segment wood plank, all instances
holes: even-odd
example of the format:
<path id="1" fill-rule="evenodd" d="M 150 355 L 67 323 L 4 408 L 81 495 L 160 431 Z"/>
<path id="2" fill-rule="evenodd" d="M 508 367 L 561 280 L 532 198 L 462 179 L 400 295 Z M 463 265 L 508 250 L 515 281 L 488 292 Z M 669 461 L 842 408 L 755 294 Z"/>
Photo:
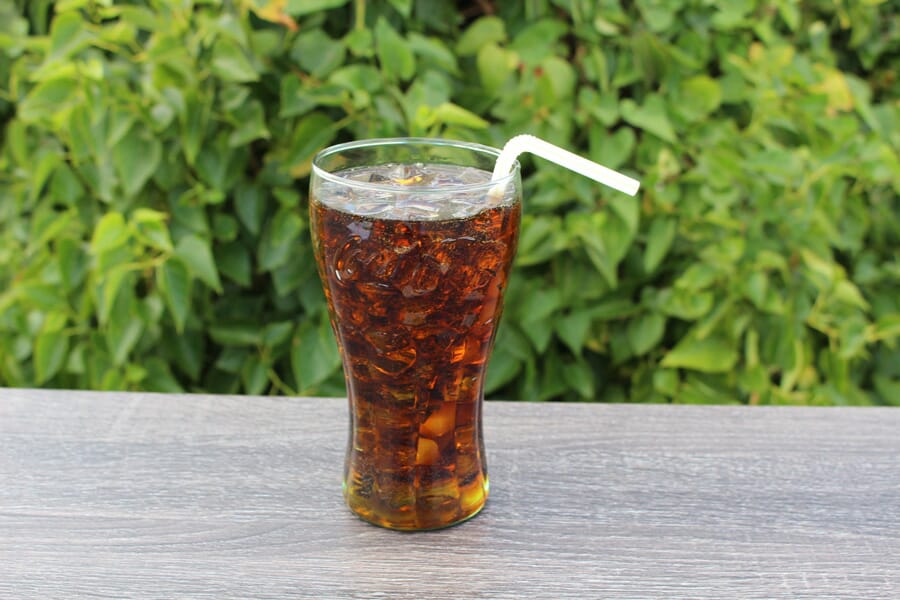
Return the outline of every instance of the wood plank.
<path id="1" fill-rule="evenodd" d="M 871 408 L 799 408 L 487 403 L 485 420 L 492 493 L 484 513 L 461 526 L 436 532 L 403 535 L 357 521 L 342 505 L 340 479 L 346 429 L 346 400 L 0 390 L 0 598 L 140 597 L 145 598 L 428 597 L 551 598 L 620 597 L 833 597 L 900 598 L 900 410 Z"/>

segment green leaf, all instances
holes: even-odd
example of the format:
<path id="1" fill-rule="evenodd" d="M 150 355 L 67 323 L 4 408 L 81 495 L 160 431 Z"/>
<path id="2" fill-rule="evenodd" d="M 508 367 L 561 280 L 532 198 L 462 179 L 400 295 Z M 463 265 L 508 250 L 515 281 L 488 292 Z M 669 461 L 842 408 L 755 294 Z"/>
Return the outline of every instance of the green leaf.
<path id="1" fill-rule="evenodd" d="M 265 190 L 259 185 L 247 182 L 241 182 L 236 189 L 234 201 L 235 209 L 240 220 L 254 236 L 258 235 L 266 209 Z"/>
<path id="2" fill-rule="evenodd" d="M 244 385 L 245 392 L 250 395 L 258 395 L 264 392 L 269 383 L 268 374 L 268 366 L 262 361 L 258 355 L 251 354 L 247 358 L 241 372 L 241 378 Z"/>
<path id="3" fill-rule="evenodd" d="M 184 115 L 181 121 L 181 140 L 186 159 L 189 165 L 193 166 L 208 128 L 211 109 L 210 102 L 205 98 L 195 93 L 190 93 L 186 97 Z"/>
<path id="4" fill-rule="evenodd" d="M 664 100 L 657 94 L 650 94 L 645 99 L 644 105 L 640 106 L 630 99 L 623 100 L 620 107 L 623 119 L 630 124 L 655 135 L 667 142 L 676 143 L 676 135 L 667 115 Z"/>
<path id="5" fill-rule="evenodd" d="M 586 362 L 582 361 L 577 361 L 572 363 L 564 364 L 562 368 L 563 379 L 571 389 L 574 389 L 583 400 L 595 400 L 595 393 L 594 372 L 590 365 Z"/>
<path id="6" fill-rule="evenodd" d="M 109 316 L 123 287 L 133 288 L 132 275 L 135 265 L 126 263 L 117 265 L 108 270 L 104 275 L 102 280 L 100 298 L 97 315 L 100 324 L 104 325 L 108 322 Z"/>
<path id="7" fill-rule="evenodd" d="M 675 282 L 675 287 L 689 291 L 697 291 L 705 289 L 713 285 L 719 276 L 719 271 L 711 265 L 703 263 L 695 263 L 688 268 Z"/>
<path id="8" fill-rule="evenodd" d="M 235 374 L 239 373 L 243 367 L 250 352 L 248 349 L 231 346 L 225 346 L 214 364 L 216 368 L 225 372 Z"/>
<path id="9" fill-rule="evenodd" d="M 381 90 L 384 86 L 383 78 L 379 70 L 370 65 L 364 64 L 351 64 L 335 71 L 329 78 L 329 82 L 357 95 L 361 90 L 371 93 Z"/>
<path id="10" fill-rule="evenodd" d="M 636 312 L 637 308 L 634 302 L 624 299 L 612 298 L 596 304 L 588 309 L 592 318 L 603 321 L 607 321 L 619 319 L 630 315 Z"/>
<path id="11" fill-rule="evenodd" d="M 5 131 L 6 139 L 6 145 L 15 164 L 22 166 L 30 163 L 31 155 L 28 127 L 23 121 L 14 119 L 7 122 Z"/>
<path id="12" fill-rule="evenodd" d="M 67 58 L 89 45 L 91 37 L 78 11 L 59 14 L 53 19 L 50 32 L 50 50 L 48 56 L 48 62 L 53 62 Z"/>
<path id="13" fill-rule="evenodd" d="M 459 56 L 467 56 L 476 54 L 483 47 L 489 44 L 505 42 L 507 38 L 504 21 L 500 18 L 496 16 L 483 16 L 472 23 L 460 37 L 456 46 L 456 51 Z"/>
<path id="14" fill-rule="evenodd" d="M 210 189 L 202 190 L 197 199 L 213 203 L 224 201 L 224 191 L 229 189 L 240 176 L 240 170 L 242 166 L 241 149 L 229 145 L 228 135 L 223 132 L 211 143 L 207 142 L 198 156 L 195 165 L 197 173 L 203 182 Z"/>
<path id="15" fill-rule="evenodd" d="M 144 330 L 144 324 L 140 318 L 129 309 L 131 302 L 125 303 L 119 302 L 125 308 L 116 307 L 107 325 L 105 338 L 112 355 L 113 364 L 117 366 L 123 366 L 132 350 L 139 340 Z"/>
<path id="16" fill-rule="evenodd" d="M 715 335 L 711 335 L 702 339 L 697 339 L 689 335 L 684 338 L 670 351 L 666 355 L 660 363 L 663 367 L 674 368 L 681 368 L 710 373 L 718 373 L 727 372 L 733 369 L 738 359 L 737 351 L 734 346 L 725 339 Z"/>
<path id="17" fill-rule="evenodd" d="M 714 294 L 709 291 L 694 291 L 677 287 L 673 289 L 662 289 L 657 297 L 656 307 L 664 314 L 686 320 L 696 320 L 707 314 L 712 308 L 715 298 Z"/>
<path id="18" fill-rule="evenodd" d="M 213 217 L 213 230 L 215 239 L 221 241 L 229 242 L 235 240 L 238 235 L 239 225 L 237 219 L 230 215 L 217 213 Z"/>
<path id="19" fill-rule="evenodd" d="M 32 168 L 28 201 L 29 205 L 34 205 L 43 192 L 46 182 L 61 163 L 60 157 L 52 152 L 39 151 L 36 163 Z"/>
<path id="20" fill-rule="evenodd" d="M 776 0 L 775 3 L 778 9 L 779 14 L 791 31 L 796 31 L 800 25 L 801 19 L 800 3 L 795 2 L 792 0 Z"/>
<path id="21" fill-rule="evenodd" d="M 294 376 L 298 383 L 300 394 L 309 393 L 339 369 L 341 362 L 337 346 L 331 329 L 327 319 L 323 319 L 317 327 L 308 320 L 299 326 L 293 340 L 291 350 L 291 363 Z"/>
<path id="22" fill-rule="evenodd" d="M 258 324 L 254 323 L 222 323 L 213 325 L 209 329 L 209 333 L 213 340 L 220 344 L 228 346 L 257 346 L 261 344 L 261 330 Z"/>
<path id="23" fill-rule="evenodd" d="M 651 86 L 656 82 L 663 80 L 666 76 L 668 69 L 673 62 L 667 48 L 659 37 L 649 32 L 644 31 L 630 37 L 630 49 L 633 56 L 634 66 L 646 85 Z"/>
<path id="24" fill-rule="evenodd" d="M 243 83 L 257 81 L 259 78 L 259 74 L 242 47 L 232 40 L 225 37 L 220 37 L 213 46 L 212 71 L 216 76 L 225 81 Z"/>
<path id="25" fill-rule="evenodd" d="M 138 238 L 144 243 L 159 250 L 170 252 L 173 248 L 168 228 L 165 223 L 168 215 L 162 212 L 144 208 L 139 208 L 134 213 L 132 217 Z"/>
<path id="26" fill-rule="evenodd" d="M 524 334 L 531 342 L 538 355 L 546 353 L 553 335 L 554 327 L 551 319 L 544 319 L 542 320 L 531 320 L 527 322 L 524 330 Z"/>
<path id="27" fill-rule="evenodd" d="M 658 369 L 653 372 L 653 387 L 655 391 L 669 397 L 676 395 L 679 385 L 679 378 L 677 370 L 669 369 Z"/>
<path id="28" fill-rule="evenodd" d="M 147 370 L 147 375 L 145 385 L 147 391 L 162 393 L 183 393 L 185 390 L 174 376 L 168 364 L 158 357 L 150 357 L 143 363 Z"/>
<path id="29" fill-rule="evenodd" d="M 133 112 L 122 109 L 114 109 L 107 117 L 107 128 L 105 141 L 108 146 L 115 147 L 125 135 L 132 130 L 136 120 L 136 116 Z"/>
<path id="30" fill-rule="evenodd" d="M 764 272 L 757 271 L 749 274 L 743 283 L 744 291 L 745 296 L 758 308 L 762 308 L 765 304 L 765 301 L 768 290 L 768 278 Z"/>
<path id="31" fill-rule="evenodd" d="M 162 146 L 158 139 L 149 135 L 141 129 L 132 127 L 112 150 L 112 160 L 121 184 L 126 196 L 130 197 L 139 193 L 152 175 L 157 171 L 162 155 Z"/>
<path id="32" fill-rule="evenodd" d="M 483 129 L 488 127 L 489 123 L 477 115 L 455 104 L 448 102 L 444 102 L 433 109 L 433 113 L 438 122 L 449 125 L 457 125 L 474 129 Z"/>
<path id="33" fill-rule="evenodd" d="M 590 261 L 601 275 L 611 289 L 616 289 L 618 286 L 617 261 L 613 260 L 600 241 L 585 239 L 586 244 L 584 249 Z"/>
<path id="34" fill-rule="evenodd" d="M 654 312 L 642 314 L 629 320 L 626 330 L 626 335 L 634 355 L 639 356 L 648 352 L 658 345 L 664 333 L 666 319 L 662 314 Z"/>
<path id="35" fill-rule="evenodd" d="M 574 311 L 556 321 L 556 333 L 560 338 L 576 356 L 580 356 L 589 332 L 592 320 L 592 311 L 588 308 Z"/>
<path id="36" fill-rule="evenodd" d="M 619 108 L 618 99 L 614 94 L 610 93 L 600 94 L 595 90 L 586 86 L 582 86 L 579 90 L 579 95 L 578 100 L 579 108 L 585 110 L 602 124 L 608 127 L 616 123 L 619 118 Z M 600 128 L 592 128 L 588 135 L 593 134 L 596 129 L 597 140 L 601 145 L 605 139 L 606 132 Z M 592 153 L 599 151 L 599 147 L 595 149 L 592 144 Z"/>
<path id="37" fill-rule="evenodd" d="M 314 112 L 303 117 L 294 129 L 285 161 L 294 177 L 302 177 L 309 174 L 311 161 L 314 154 L 327 145 L 337 135 L 333 125 L 333 120 L 324 113 Z"/>
<path id="38" fill-rule="evenodd" d="M 55 211 L 37 212 L 32 218 L 32 225 L 28 248 L 29 253 L 33 252 L 39 248 L 45 247 L 50 241 L 58 238 L 63 231 L 70 228 L 72 224 L 77 217 L 75 211 L 69 210 L 64 211 Z"/>
<path id="39" fill-rule="evenodd" d="M 873 337 L 877 340 L 895 340 L 900 338 L 900 313 L 885 315 L 878 319 L 874 326 Z"/>
<path id="40" fill-rule="evenodd" d="M 57 257 L 60 272 L 64 285 L 68 291 L 73 290 L 82 283 L 88 271 L 89 259 L 85 252 L 84 245 L 80 240 L 76 241 L 69 238 L 64 238 L 56 241 Z"/>
<path id="41" fill-rule="evenodd" d="M 543 19 L 536 22 L 529 24 L 518 33 L 510 46 L 526 64 L 534 65 L 553 55 L 554 48 L 559 38 L 569 30 L 568 25 L 560 21 L 551 19 Z"/>
<path id="42" fill-rule="evenodd" d="M 168 352 L 172 367 L 185 375 L 193 382 L 198 382 L 204 367 L 209 363 L 205 353 L 206 332 L 185 330 L 176 335 L 163 337 L 163 343 Z"/>
<path id="43" fill-rule="evenodd" d="M 243 286 L 249 286 L 251 281 L 251 272 L 252 268 L 250 254 L 241 242 L 232 242 L 216 248 L 216 261 L 222 274 Z"/>
<path id="44" fill-rule="evenodd" d="M 452 51 L 438 37 L 427 37 L 416 32 L 410 32 L 408 36 L 408 43 L 411 50 L 422 59 L 422 62 L 427 66 L 433 65 L 442 71 L 455 75 L 459 75 L 459 69 L 456 58 Z"/>
<path id="45" fill-rule="evenodd" d="M 190 298 L 191 286 L 190 275 L 185 265 L 178 258 L 170 258 L 156 270 L 156 281 L 175 323 L 177 331 L 181 333 L 184 329 L 190 306 Z"/>
<path id="46" fill-rule="evenodd" d="M 547 260 L 553 255 L 565 247 L 566 241 L 564 236 L 561 232 L 560 219 L 556 217 L 546 216 L 539 218 L 526 214 L 522 219 L 518 251 L 516 258 L 517 265 L 527 265 L 538 264 Z"/>
<path id="47" fill-rule="evenodd" d="M 304 220 L 293 210 L 288 208 L 283 208 L 271 219 L 262 235 L 257 255 L 257 260 L 261 271 L 270 271 L 284 264 L 295 252 L 294 248 L 305 228 Z"/>
<path id="48" fill-rule="evenodd" d="M 718 108 L 722 99 L 721 89 L 717 81 L 706 75 L 698 75 L 681 82 L 679 100 L 675 105 L 678 111 L 690 121 L 697 121 L 703 119 Z"/>
<path id="49" fill-rule="evenodd" d="M 694 373 L 690 373 L 685 377 L 684 381 L 680 386 L 677 401 L 686 404 L 736 404 L 737 400 L 725 386 L 721 385 L 713 378 Z"/>
<path id="50" fill-rule="evenodd" d="M 841 280 L 835 284 L 833 292 L 835 298 L 847 304 L 854 306 L 863 310 L 869 310 L 870 306 L 863 296 L 859 288 L 853 282 L 846 280 Z"/>
<path id="51" fill-rule="evenodd" d="M 273 347 L 289 340 L 292 336 L 295 326 L 294 321 L 281 321 L 267 324 L 263 332 L 262 340 L 264 345 L 268 347 Z"/>
<path id="52" fill-rule="evenodd" d="M 679 3 L 668 0 L 637 0 L 636 3 L 644 20 L 651 31 L 656 31 L 658 32 L 668 30 L 673 24 Z"/>
<path id="53" fill-rule="evenodd" d="M 132 214 L 132 219 L 136 224 L 153 223 L 162 223 L 166 222 L 169 216 L 167 213 L 153 209 L 141 207 L 134 210 Z"/>
<path id="54" fill-rule="evenodd" d="M 630 237 L 635 235 L 637 231 L 639 222 L 640 210 L 637 198 L 618 193 L 609 200 L 609 206 L 615 214 L 621 219 L 621 223 L 616 223 L 615 226 L 620 227 L 623 223 Z M 620 255 L 625 255 L 623 250 Z"/>
<path id="55" fill-rule="evenodd" d="M 319 12 L 343 6 L 347 4 L 351 0 L 288 0 L 286 11 L 291 15 L 296 17 Z"/>
<path id="56" fill-rule="evenodd" d="M 553 287 L 535 289 L 523 299 L 520 302 L 521 320 L 527 322 L 532 322 L 545 320 L 557 310 L 562 305 L 562 298 L 558 289 Z"/>
<path id="57" fill-rule="evenodd" d="M 51 330 L 40 333 L 35 341 L 34 358 L 35 377 L 38 384 L 45 383 L 58 373 L 64 362 L 69 348 L 69 337 L 60 330 Z"/>
<path id="58" fill-rule="evenodd" d="M 804 262 L 809 269 L 817 286 L 823 289 L 830 288 L 837 276 L 837 268 L 835 264 L 827 260 L 820 257 L 815 253 L 805 248 L 801 250 L 801 255 Z"/>
<path id="59" fill-rule="evenodd" d="M 343 43 L 330 37 L 320 29 L 314 29 L 303 33 L 296 38 L 292 51 L 291 56 L 302 68 L 313 76 L 320 79 L 325 77 L 344 63 L 346 51 Z"/>
<path id="60" fill-rule="evenodd" d="M 518 63 L 518 56 L 513 52 L 500 47 L 493 43 L 487 43 L 478 50 L 476 61 L 476 65 L 482 87 L 489 96 L 495 96 L 503 87 L 515 70 Z"/>
<path id="61" fill-rule="evenodd" d="M 674 239 L 676 231 L 676 224 L 674 220 L 666 217 L 655 217 L 650 226 L 647 235 L 647 243 L 643 258 L 643 266 L 646 273 L 653 273 L 668 253 Z"/>
<path id="62" fill-rule="evenodd" d="M 19 105 L 16 113 L 18 118 L 25 123 L 30 123 L 51 117 L 57 114 L 76 97 L 78 90 L 78 84 L 74 79 L 67 77 L 56 77 L 41 82 L 33 88 Z"/>
<path id="63" fill-rule="evenodd" d="M 384 17 L 379 17 L 374 30 L 375 34 L 376 53 L 383 71 L 389 79 L 409 80 L 415 73 L 415 56 L 404 38 L 394 30 Z"/>
<path id="64" fill-rule="evenodd" d="M 409 18 L 412 10 L 413 2 L 412 0 L 388 0 L 391 5 L 405 18 Z"/>
<path id="65" fill-rule="evenodd" d="M 522 362 L 515 354 L 509 351 L 501 344 L 497 344 L 490 358 L 485 378 L 485 393 L 490 394 L 498 390 L 508 383 L 514 380 L 521 371 L 522 367 Z"/>
<path id="66" fill-rule="evenodd" d="M 573 235 L 580 239 L 581 245 L 591 262 L 605 279 L 611 288 L 615 289 L 618 285 L 618 265 L 625 256 L 634 238 L 634 233 L 637 227 L 638 209 L 636 202 L 633 198 L 623 196 L 611 199 L 609 213 L 598 213 L 578 215 L 574 214 L 568 219 Z"/>
<path id="67" fill-rule="evenodd" d="M 233 147 L 242 146 L 258 139 L 269 139 L 271 135 L 266 125 L 264 111 L 261 103 L 257 101 L 252 101 L 234 113 L 234 117 L 237 121 L 237 126 L 229 136 L 228 141 L 229 146 Z"/>
<path id="68" fill-rule="evenodd" d="M 858 316 L 852 316 L 844 320 L 839 324 L 840 340 L 840 349 L 838 355 L 841 359 L 849 360 L 860 357 L 864 351 L 866 340 L 866 324 L 865 320 Z"/>
<path id="69" fill-rule="evenodd" d="M 550 83 L 550 88 L 553 93 L 553 102 L 563 101 L 573 96 L 577 82 L 577 76 L 571 65 L 566 61 L 556 56 L 549 56 L 542 60 L 540 64 L 543 70 L 543 75 Z"/>
<path id="70" fill-rule="evenodd" d="M 175 253 L 184 263 L 192 274 L 218 293 L 222 293 L 221 281 L 214 261 L 210 241 L 193 234 L 189 234 L 181 238 L 175 247 Z"/>
<path id="71" fill-rule="evenodd" d="M 634 131 L 628 127 L 622 127 L 618 129 L 611 135 L 602 127 L 592 127 L 588 133 L 591 158 L 610 169 L 617 169 L 628 161 L 636 144 L 636 137 Z"/>
<path id="72" fill-rule="evenodd" d="M 900 378 L 891 379 L 890 377 L 882 375 L 876 375 L 874 379 L 874 387 L 884 403 L 893 406 L 900 406 Z"/>
<path id="73" fill-rule="evenodd" d="M 353 29 L 343 37 L 343 41 L 347 49 L 356 57 L 369 58 L 374 57 L 374 38 L 371 29 Z"/>
<path id="74" fill-rule="evenodd" d="M 118 212 L 112 211 L 105 214 L 98 222 L 95 228 L 91 239 L 90 250 L 92 254 L 98 255 L 121 246 L 127 242 L 130 236 L 123 215 Z"/>
<path id="75" fill-rule="evenodd" d="M 280 87 L 279 118 L 288 118 L 301 115 L 306 113 L 316 106 L 316 102 L 313 96 L 303 86 L 298 76 L 292 72 L 282 77 Z"/>

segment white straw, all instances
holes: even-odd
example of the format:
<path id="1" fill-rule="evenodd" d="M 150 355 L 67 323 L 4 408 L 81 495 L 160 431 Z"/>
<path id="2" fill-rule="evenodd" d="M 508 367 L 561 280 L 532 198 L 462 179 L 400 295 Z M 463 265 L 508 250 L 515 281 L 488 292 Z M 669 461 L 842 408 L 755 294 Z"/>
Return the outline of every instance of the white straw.
<path id="1" fill-rule="evenodd" d="M 529 152 L 624 193 L 633 196 L 637 193 L 640 185 L 639 181 L 568 151 L 532 135 L 524 134 L 511 138 L 504 146 L 496 162 L 492 177 L 492 181 L 500 179 L 508 175 L 517 157 L 524 152 Z M 503 186 L 497 185 L 491 190 L 492 194 L 502 195 L 504 191 Z"/>

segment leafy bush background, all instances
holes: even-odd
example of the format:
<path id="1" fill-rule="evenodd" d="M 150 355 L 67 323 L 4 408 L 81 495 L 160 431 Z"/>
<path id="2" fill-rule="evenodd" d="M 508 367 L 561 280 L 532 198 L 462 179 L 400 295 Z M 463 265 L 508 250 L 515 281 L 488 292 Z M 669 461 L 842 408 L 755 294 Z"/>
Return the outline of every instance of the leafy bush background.
<path id="1" fill-rule="evenodd" d="M 528 0 L 521 2 L 290 0 L 6 0 L 0 4 L 0 385 L 264 393 L 342 394 L 343 384 L 308 240 L 305 192 L 312 154 L 326 144 L 355 138 L 406 135 L 444 136 L 498 145 L 515 133 L 532 132 L 641 178 L 643 190 L 635 200 L 608 191 L 545 162 L 526 160 L 526 208 L 520 250 L 488 383 L 492 396 L 533 399 L 780 403 L 900 404 L 900 161 L 900 26 L 897 1 Z"/>

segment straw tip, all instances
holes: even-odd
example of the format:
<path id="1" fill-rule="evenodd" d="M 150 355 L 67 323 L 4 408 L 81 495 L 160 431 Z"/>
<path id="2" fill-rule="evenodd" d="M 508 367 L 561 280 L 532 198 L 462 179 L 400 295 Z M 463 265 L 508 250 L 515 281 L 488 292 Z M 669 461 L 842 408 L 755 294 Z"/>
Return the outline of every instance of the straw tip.
<path id="1" fill-rule="evenodd" d="M 640 182 L 636 180 L 632 179 L 619 191 L 621 191 L 631 196 L 636 196 L 640 188 Z"/>

